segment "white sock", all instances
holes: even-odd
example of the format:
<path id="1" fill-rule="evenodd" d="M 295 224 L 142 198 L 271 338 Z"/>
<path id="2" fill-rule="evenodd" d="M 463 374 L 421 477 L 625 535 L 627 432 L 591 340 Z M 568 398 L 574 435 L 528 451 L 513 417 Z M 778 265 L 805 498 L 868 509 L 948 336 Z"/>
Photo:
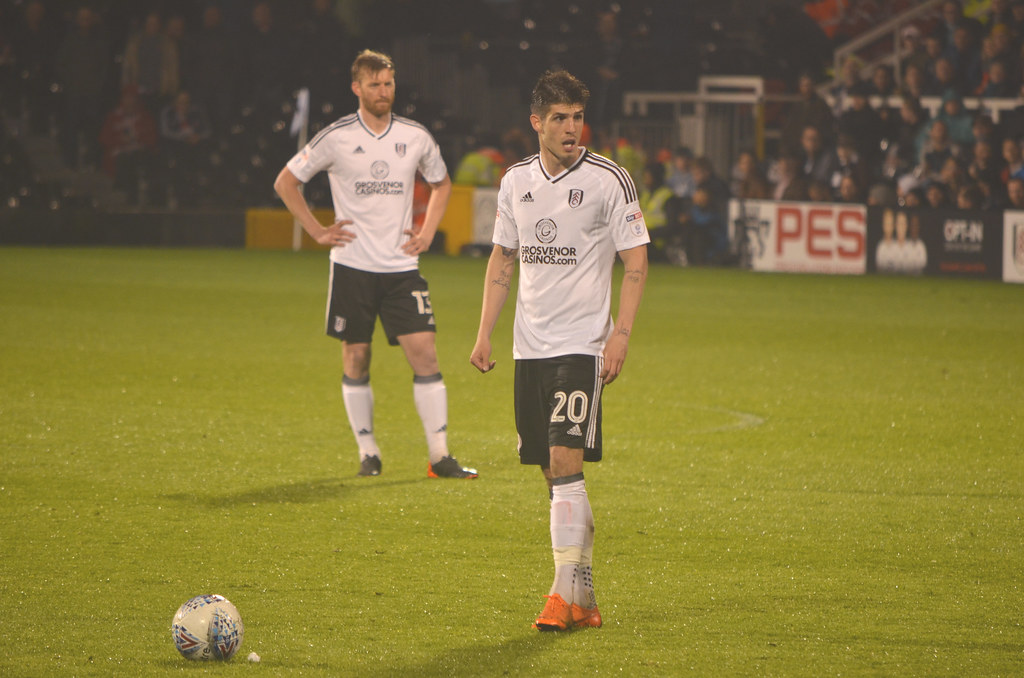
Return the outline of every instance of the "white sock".
<path id="1" fill-rule="evenodd" d="M 555 577 L 549 595 L 559 594 L 566 603 L 573 603 L 574 582 L 581 559 L 587 530 L 586 518 L 587 510 L 585 482 L 581 479 L 567 483 L 558 483 L 556 478 L 552 490 L 550 521 L 551 540 L 555 566 Z"/>
<path id="2" fill-rule="evenodd" d="M 595 530 L 592 511 L 589 502 L 589 498 L 585 497 L 585 509 L 587 518 L 586 529 L 580 563 L 576 573 L 573 589 L 574 602 L 581 607 L 589 609 L 597 606 L 593 583 L 592 562 Z"/>
<path id="3" fill-rule="evenodd" d="M 413 392 L 415 405 L 422 422 L 428 446 L 430 464 L 436 463 L 444 457 L 449 455 L 447 443 L 447 415 L 448 411 L 446 389 L 441 373 L 435 375 L 414 377 Z"/>
<path id="4" fill-rule="evenodd" d="M 354 380 L 343 376 L 342 385 L 342 393 L 348 419 L 359 449 L 359 454 L 361 459 L 371 456 L 380 456 L 380 451 L 374 435 L 373 424 L 373 411 L 374 401 L 372 389 L 368 377 L 362 380 Z"/>

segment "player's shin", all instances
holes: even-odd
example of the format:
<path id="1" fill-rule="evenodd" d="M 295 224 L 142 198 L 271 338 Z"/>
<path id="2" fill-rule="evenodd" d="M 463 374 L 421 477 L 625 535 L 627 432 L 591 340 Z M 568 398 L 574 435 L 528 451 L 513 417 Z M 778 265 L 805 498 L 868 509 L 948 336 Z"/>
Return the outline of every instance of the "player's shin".
<path id="1" fill-rule="evenodd" d="M 552 497 L 550 515 L 550 529 L 555 568 L 555 577 L 549 595 L 557 594 L 568 603 L 573 603 L 574 582 L 582 557 L 587 532 L 586 513 L 586 491 L 582 473 L 571 476 L 552 479 Z"/>
<path id="2" fill-rule="evenodd" d="M 447 416 L 448 412 L 446 388 L 441 373 L 428 376 L 414 376 L 413 392 L 415 405 L 422 422 L 428 446 L 430 463 L 434 464 L 449 455 L 447 443 Z"/>
<path id="3" fill-rule="evenodd" d="M 361 460 L 373 456 L 380 457 L 380 451 L 375 438 L 373 424 L 373 415 L 374 401 L 372 389 L 369 382 L 369 377 L 357 380 L 345 376 L 342 381 L 342 393 L 349 422 L 358 446 Z"/>

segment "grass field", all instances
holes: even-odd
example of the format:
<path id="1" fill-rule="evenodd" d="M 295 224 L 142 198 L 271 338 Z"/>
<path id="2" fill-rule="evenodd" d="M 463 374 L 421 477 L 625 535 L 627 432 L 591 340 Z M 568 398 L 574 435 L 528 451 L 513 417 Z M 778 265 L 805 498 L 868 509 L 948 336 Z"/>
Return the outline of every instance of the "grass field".
<path id="1" fill-rule="evenodd" d="M 449 441 L 456 456 L 482 473 L 472 482 L 428 480 L 422 430 L 413 409 L 410 373 L 399 351 L 379 341 L 372 371 L 385 475 L 356 479 L 357 459 L 340 396 L 340 345 L 322 336 L 326 255 L 235 251 L 0 249 L 0 676 L 216 675 L 429 676 L 826 676 L 1008 676 L 1024 674 L 1024 287 L 996 283 L 932 279 L 761 275 L 732 270 L 653 268 L 624 374 L 605 394 L 605 462 L 586 468 L 597 527 L 595 579 L 605 627 L 568 634 L 540 634 L 530 628 L 552 578 L 546 493 L 538 471 L 517 465 L 511 399 L 511 306 L 495 334 L 496 371 L 482 376 L 467 363 L 477 324 L 484 260 L 427 258 L 423 263 L 440 325 L 439 348 L 450 401 Z M 168 632 L 173 613 L 189 596 L 222 593 L 240 608 L 247 628 L 240 655 L 227 665 L 195 665 L 177 655 Z M 250 650 L 264 657 L 258 666 L 244 662 Z"/>

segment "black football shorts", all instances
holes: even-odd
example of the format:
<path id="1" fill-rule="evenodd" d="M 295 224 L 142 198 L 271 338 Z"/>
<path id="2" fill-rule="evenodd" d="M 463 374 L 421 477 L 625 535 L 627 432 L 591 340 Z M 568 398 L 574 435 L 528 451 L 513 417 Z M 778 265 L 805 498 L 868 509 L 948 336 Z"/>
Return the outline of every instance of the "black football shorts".
<path id="1" fill-rule="evenodd" d="M 370 343 L 378 315 L 390 346 L 398 345 L 398 336 L 427 331 L 436 332 L 435 318 L 432 310 L 427 282 L 417 270 L 394 273 L 375 273 L 355 269 L 332 262 L 327 309 L 326 332 L 329 336 L 351 343 Z"/>
<path id="2" fill-rule="evenodd" d="M 587 355 L 568 355 L 551 358 L 516 360 L 514 393 L 516 426 L 519 437 L 520 463 L 547 467 L 550 463 L 550 446 L 561 446 L 584 450 L 584 461 L 593 462 L 600 461 L 602 456 L 601 437 L 601 396 L 603 383 L 600 376 L 602 357 Z"/>

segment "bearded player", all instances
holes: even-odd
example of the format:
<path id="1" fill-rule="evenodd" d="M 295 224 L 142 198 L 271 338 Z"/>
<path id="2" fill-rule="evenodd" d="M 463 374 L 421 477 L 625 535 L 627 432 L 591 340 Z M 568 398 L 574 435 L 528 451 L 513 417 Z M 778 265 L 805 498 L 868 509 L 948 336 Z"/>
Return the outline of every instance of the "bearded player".
<path id="1" fill-rule="evenodd" d="M 447 448 L 447 397 L 435 347 L 435 321 L 427 283 L 418 270 L 418 255 L 429 249 L 451 194 L 451 183 L 438 145 L 423 125 L 392 113 L 395 94 L 395 68 L 389 56 L 365 49 L 352 64 L 352 90 L 359 102 L 358 110 L 326 127 L 286 164 L 275 181 L 275 189 L 298 223 L 318 243 L 332 246 L 326 333 L 342 341 L 343 368 L 342 392 L 348 419 L 360 452 L 359 476 L 377 476 L 382 472 L 382 456 L 374 434 L 373 393 L 370 382 L 371 339 L 378 316 L 390 346 L 400 345 L 413 372 L 413 398 L 427 437 L 429 478 L 476 478 L 476 471 L 462 467 Z M 335 211 L 335 222 L 325 228 L 313 215 L 299 188 L 322 170 L 328 174 Z M 422 228 L 413 230 L 413 192 L 417 171 L 431 187 Z"/>

